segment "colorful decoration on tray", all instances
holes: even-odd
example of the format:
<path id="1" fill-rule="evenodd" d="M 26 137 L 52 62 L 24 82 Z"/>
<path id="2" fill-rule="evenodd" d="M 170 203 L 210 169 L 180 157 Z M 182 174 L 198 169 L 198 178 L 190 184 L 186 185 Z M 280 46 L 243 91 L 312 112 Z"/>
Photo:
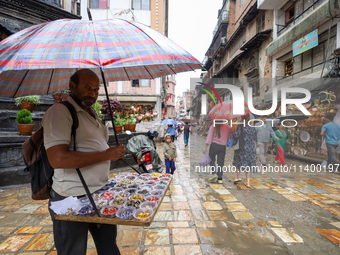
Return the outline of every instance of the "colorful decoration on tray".
<path id="1" fill-rule="evenodd" d="M 167 185 L 168 183 L 164 181 L 161 181 L 157 184 L 162 185 Z"/>
<path id="2" fill-rule="evenodd" d="M 128 210 L 124 211 L 120 213 L 119 214 L 119 218 L 124 219 L 130 219 L 133 213 L 134 212 L 126 211 Z"/>
<path id="3" fill-rule="evenodd" d="M 112 203 L 114 205 L 122 205 L 126 202 L 124 200 L 120 198 L 117 198 L 113 200 Z"/>
<path id="4" fill-rule="evenodd" d="M 133 207 L 138 208 L 141 203 L 141 201 L 139 200 L 133 200 L 129 201 L 126 205 L 128 207 Z"/>
<path id="5" fill-rule="evenodd" d="M 143 219 L 148 217 L 149 215 L 150 217 L 150 213 L 146 212 L 142 212 L 138 214 L 137 217 L 139 219 Z"/>
<path id="6" fill-rule="evenodd" d="M 129 198 L 131 199 L 134 200 L 132 199 L 136 199 L 143 200 L 144 199 L 143 195 L 133 195 Z"/>
<path id="7" fill-rule="evenodd" d="M 146 199 L 148 201 L 159 202 L 159 197 L 157 196 L 151 196 Z"/>
<path id="8" fill-rule="evenodd" d="M 159 177 L 162 175 L 158 173 L 152 173 L 152 176 Z"/>
<path id="9" fill-rule="evenodd" d="M 85 205 L 87 206 L 83 206 L 79 211 L 79 214 L 85 216 L 92 216 L 92 215 L 94 212 L 94 210 L 92 206 L 88 205 Z"/>
<path id="10" fill-rule="evenodd" d="M 108 200 L 112 200 L 113 198 L 113 194 L 109 191 L 105 192 L 104 192 L 101 197 L 103 199 Z"/>
<path id="11" fill-rule="evenodd" d="M 108 216 L 110 215 L 114 215 L 118 210 L 118 208 L 116 207 L 109 207 L 111 208 L 105 207 L 103 211 L 103 214 Z"/>

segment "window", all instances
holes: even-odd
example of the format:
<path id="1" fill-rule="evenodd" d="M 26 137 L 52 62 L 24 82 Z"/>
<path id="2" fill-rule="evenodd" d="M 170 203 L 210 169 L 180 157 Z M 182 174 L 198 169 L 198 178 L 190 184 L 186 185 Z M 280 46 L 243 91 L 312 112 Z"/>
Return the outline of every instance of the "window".
<path id="1" fill-rule="evenodd" d="M 150 10 L 150 0 L 133 0 L 132 3 L 132 8 L 135 10 Z"/>
<path id="2" fill-rule="evenodd" d="M 265 16 L 264 14 L 260 16 L 257 20 L 257 33 L 262 32 L 260 31 L 264 30 L 265 24 Z"/>
<path id="3" fill-rule="evenodd" d="M 132 87 L 149 87 L 150 85 L 150 80 L 146 79 L 141 79 L 139 80 L 132 80 Z"/>
<path id="4" fill-rule="evenodd" d="M 295 7 L 293 4 L 292 6 L 288 8 L 285 12 L 285 25 L 287 25 L 293 21 L 294 19 L 294 7 Z"/>
<path id="5" fill-rule="evenodd" d="M 80 2 L 77 2 L 76 5 L 76 14 L 79 15 L 80 15 Z"/>
<path id="6" fill-rule="evenodd" d="M 132 80 L 132 87 L 139 87 L 139 80 Z"/>
<path id="7" fill-rule="evenodd" d="M 140 82 L 140 87 L 149 87 L 150 85 L 150 80 L 146 79 L 141 79 Z"/>
<path id="8" fill-rule="evenodd" d="M 89 5 L 91 9 L 108 9 L 108 0 L 89 0 Z"/>
<path id="9" fill-rule="evenodd" d="M 249 85 L 253 88 L 253 97 L 257 97 L 259 94 L 259 82 L 258 80 L 254 82 Z"/>
<path id="10" fill-rule="evenodd" d="M 288 76 L 292 75 L 293 71 L 293 60 L 292 58 L 286 61 L 285 62 L 285 76 Z"/>

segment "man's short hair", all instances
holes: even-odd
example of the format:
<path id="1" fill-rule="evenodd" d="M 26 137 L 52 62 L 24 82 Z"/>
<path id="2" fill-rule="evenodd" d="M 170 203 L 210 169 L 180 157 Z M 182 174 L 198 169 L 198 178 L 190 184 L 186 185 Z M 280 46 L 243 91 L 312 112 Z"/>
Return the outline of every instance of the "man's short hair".
<path id="1" fill-rule="evenodd" d="M 76 86 L 79 84 L 79 72 L 75 72 L 70 78 L 70 81 L 74 82 Z"/>
<path id="2" fill-rule="evenodd" d="M 184 123 L 187 125 L 188 125 L 188 122 Z"/>
<path id="3" fill-rule="evenodd" d="M 334 120 L 335 114 L 327 114 L 326 117 L 328 119 L 331 121 L 333 121 Z"/>

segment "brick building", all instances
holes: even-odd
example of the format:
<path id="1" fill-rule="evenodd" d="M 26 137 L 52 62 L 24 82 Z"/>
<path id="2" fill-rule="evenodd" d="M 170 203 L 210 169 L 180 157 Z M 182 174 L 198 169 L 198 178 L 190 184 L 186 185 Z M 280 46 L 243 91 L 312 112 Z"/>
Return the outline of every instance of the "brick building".
<path id="1" fill-rule="evenodd" d="M 165 78 L 166 80 L 166 97 L 164 105 L 165 105 L 165 118 L 172 118 L 172 119 L 176 117 L 175 104 L 175 99 L 176 95 L 175 94 L 175 90 L 176 84 L 175 75 L 170 75 Z"/>
<path id="2" fill-rule="evenodd" d="M 186 114 L 184 108 L 185 105 L 184 100 L 182 96 L 178 96 L 177 98 L 176 105 L 176 118 L 181 118 L 186 116 Z"/>

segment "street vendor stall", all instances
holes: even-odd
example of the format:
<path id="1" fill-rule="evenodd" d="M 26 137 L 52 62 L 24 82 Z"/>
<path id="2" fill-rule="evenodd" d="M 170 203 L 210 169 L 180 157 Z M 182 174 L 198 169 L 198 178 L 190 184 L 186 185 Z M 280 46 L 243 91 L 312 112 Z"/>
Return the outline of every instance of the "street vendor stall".
<path id="1" fill-rule="evenodd" d="M 287 154 L 292 157 L 310 160 L 320 163 L 325 160 L 327 160 L 327 151 L 322 137 L 320 134 L 323 125 L 327 123 L 325 116 L 328 114 L 337 114 L 336 102 L 337 98 L 336 94 L 332 91 L 325 90 L 313 95 L 311 101 L 305 104 L 304 105 L 311 114 L 309 117 L 302 120 L 297 120 L 298 124 L 296 128 L 288 128 L 291 135 L 289 139 L 290 144 L 287 144 Z M 287 105 L 287 111 L 295 113 L 297 109 L 295 105 Z"/>
<path id="2" fill-rule="evenodd" d="M 172 176 L 168 174 L 151 173 L 139 175 L 135 173 L 122 173 L 114 178 L 110 179 L 107 184 L 103 189 L 98 191 L 93 194 L 93 198 L 97 207 L 100 212 L 100 217 L 97 216 L 87 196 L 77 199 L 75 205 L 67 206 L 54 217 L 57 220 L 73 221 L 106 224 L 142 226 L 149 226 L 152 222 L 166 194 L 172 180 Z M 58 202 L 57 210 L 64 207 Z M 51 208 L 54 207 L 52 202 Z"/>

